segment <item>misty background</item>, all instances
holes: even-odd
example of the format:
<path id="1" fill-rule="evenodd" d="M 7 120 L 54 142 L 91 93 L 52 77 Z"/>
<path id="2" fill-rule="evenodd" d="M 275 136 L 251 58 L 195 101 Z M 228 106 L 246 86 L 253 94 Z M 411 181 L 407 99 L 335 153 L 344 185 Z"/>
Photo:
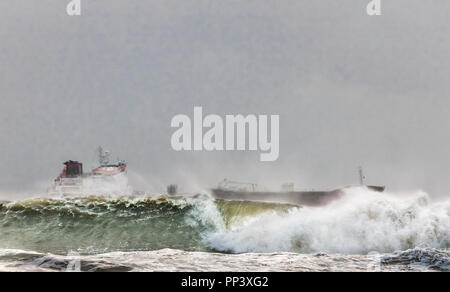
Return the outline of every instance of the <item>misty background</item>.
<path id="1" fill-rule="evenodd" d="M 413 0 L 382 1 L 382 17 L 368 17 L 365 8 L 370 0 L 250 1 L 172 0 L 158 1 L 118 0 L 82 0 L 82 17 L 70 17 L 65 13 L 69 0 L 0 1 L 0 193 L 43 191 L 60 172 L 66 159 L 84 161 L 86 171 L 96 165 L 95 149 L 101 144 L 114 155 L 127 161 L 131 185 L 146 190 L 163 190 L 168 183 L 178 183 L 181 189 L 213 186 L 225 178 L 278 186 L 285 182 L 295 182 L 296 187 L 332 187 L 358 183 L 357 166 L 363 165 L 369 184 L 383 184 L 392 190 L 425 190 L 433 196 L 448 195 L 450 166 L 450 37 L 450 2 L 446 0 L 425 1 Z M 171 118 L 178 113 L 193 116 L 193 106 L 202 106 L 205 114 L 280 114 L 280 156 L 276 162 L 259 162 L 259 152 L 174 152 L 170 146 Z"/>

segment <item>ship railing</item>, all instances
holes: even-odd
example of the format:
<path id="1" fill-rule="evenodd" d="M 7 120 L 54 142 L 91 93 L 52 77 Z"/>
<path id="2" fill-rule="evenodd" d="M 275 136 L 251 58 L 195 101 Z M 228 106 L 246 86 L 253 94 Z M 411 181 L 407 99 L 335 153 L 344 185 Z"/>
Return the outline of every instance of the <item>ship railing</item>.
<path id="1" fill-rule="evenodd" d="M 246 182 L 231 181 L 226 179 L 223 180 L 223 181 L 219 183 L 218 188 L 219 186 L 219 189 L 229 190 L 244 191 L 256 191 L 258 188 L 258 184 Z"/>

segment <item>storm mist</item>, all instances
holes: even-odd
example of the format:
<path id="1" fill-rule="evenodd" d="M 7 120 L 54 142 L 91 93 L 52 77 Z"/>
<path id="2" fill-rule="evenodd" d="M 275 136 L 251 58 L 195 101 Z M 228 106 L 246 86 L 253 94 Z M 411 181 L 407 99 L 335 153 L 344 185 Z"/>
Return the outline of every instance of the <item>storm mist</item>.
<path id="1" fill-rule="evenodd" d="M 392 190 L 424 190 L 434 196 L 447 196 L 450 185 L 449 91 L 450 61 L 450 2 L 443 0 L 428 2 L 416 0 L 383 1 L 383 16 L 369 17 L 366 13 L 367 1 L 342 0 L 302 1 L 215 1 L 199 0 L 177 1 L 125 1 L 111 0 L 83 1 L 83 11 L 80 17 L 68 17 L 65 8 L 67 1 L 49 0 L 34 1 L 18 0 L 0 2 L 0 158 L 0 193 L 40 191 L 58 175 L 66 159 L 82 160 L 88 168 L 95 165 L 95 148 L 102 145 L 128 164 L 130 183 L 137 188 L 162 191 L 168 183 L 176 183 L 185 189 L 208 188 L 225 178 L 254 182 L 274 187 L 286 182 L 294 182 L 297 187 L 335 187 L 358 183 L 357 167 L 363 165 L 368 183 L 385 185 Z M 211 152 L 175 152 L 171 146 L 171 119 L 177 114 L 190 112 L 194 106 L 202 106 L 204 110 L 221 116 L 240 114 L 268 115 L 275 113 L 280 115 L 279 159 L 272 162 L 260 162 L 255 151 Z"/>

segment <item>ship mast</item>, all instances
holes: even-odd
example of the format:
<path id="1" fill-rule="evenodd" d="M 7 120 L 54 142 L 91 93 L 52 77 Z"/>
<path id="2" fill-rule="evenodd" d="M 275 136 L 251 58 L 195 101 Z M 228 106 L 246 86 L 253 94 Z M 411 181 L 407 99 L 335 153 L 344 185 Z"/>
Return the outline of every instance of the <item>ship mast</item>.
<path id="1" fill-rule="evenodd" d="M 98 147 L 99 163 L 101 166 L 108 165 L 110 161 L 110 152 L 108 150 L 104 150 L 101 146 Z"/>
<path id="2" fill-rule="evenodd" d="M 363 169 L 362 166 L 359 166 L 358 170 L 359 174 L 359 179 L 360 185 L 365 185 L 364 181 L 365 179 L 365 177 L 363 173 Z"/>

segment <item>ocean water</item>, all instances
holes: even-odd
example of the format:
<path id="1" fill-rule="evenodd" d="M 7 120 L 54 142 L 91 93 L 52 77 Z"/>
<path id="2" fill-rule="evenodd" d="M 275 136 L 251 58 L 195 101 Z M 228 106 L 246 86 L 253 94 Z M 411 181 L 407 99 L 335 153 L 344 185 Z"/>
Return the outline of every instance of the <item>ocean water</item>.
<path id="1" fill-rule="evenodd" d="M 63 271 L 73 269 L 85 271 L 412 271 L 450 271 L 450 201 L 431 202 L 427 193 L 419 192 L 405 196 L 373 192 L 363 188 L 348 190 L 343 198 L 323 207 L 302 207 L 280 204 L 214 200 L 205 192 L 185 197 L 143 194 L 136 196 L 106 195 L 66 197 L 45 197 L 24 200 L 0 202 L 0 271 Z"/>

